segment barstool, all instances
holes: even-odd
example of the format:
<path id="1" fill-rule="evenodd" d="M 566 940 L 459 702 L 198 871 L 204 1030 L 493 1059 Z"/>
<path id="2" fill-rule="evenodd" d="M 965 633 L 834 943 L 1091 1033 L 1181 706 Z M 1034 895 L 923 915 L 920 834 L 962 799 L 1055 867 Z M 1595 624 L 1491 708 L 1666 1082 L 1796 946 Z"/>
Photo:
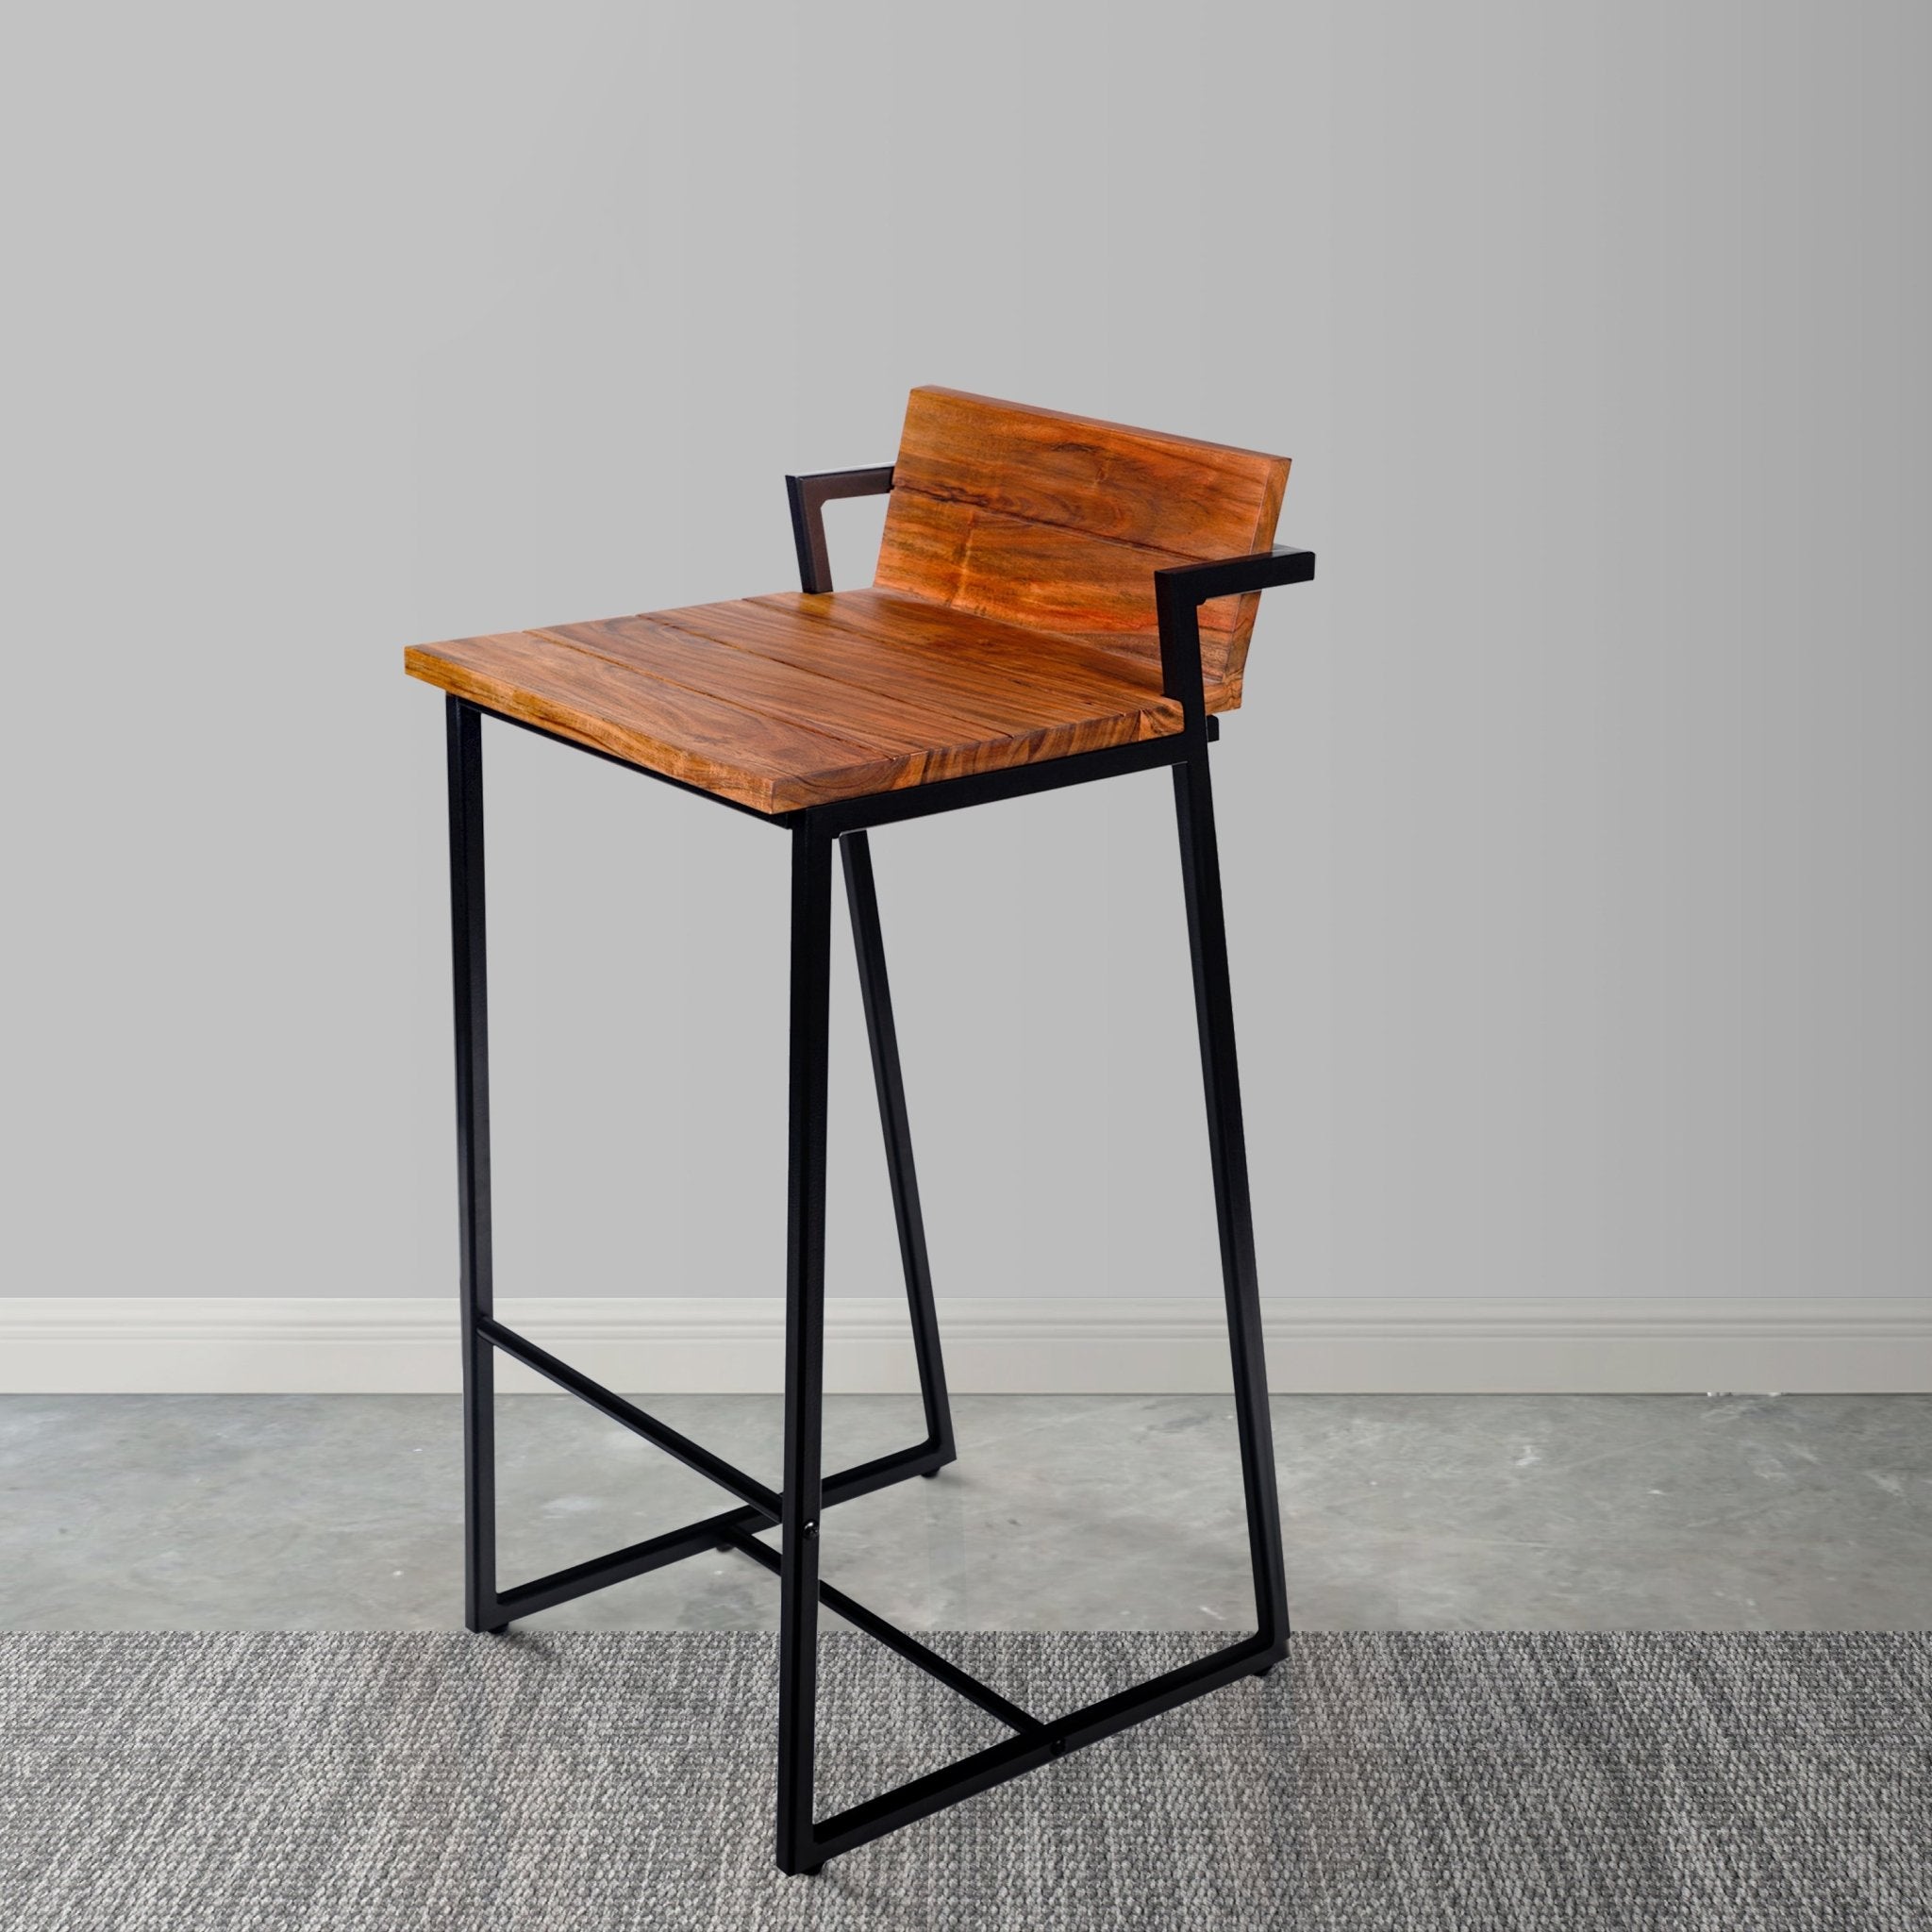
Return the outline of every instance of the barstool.
<path id="1" fill-rule="evenodd" d="M 1289 1627 L 1209 766 L 1220 713 L 1235 708 L 1259 591 L 1313 577 L 1312 552 L 1272 547 L 1288 460 L 937 389 L 911 393 L 897 460 L 890 467 L 787 478 L 803 591 L 408 649 L 405 669 L 446 692 L 459 1190 L 468 1628 L 482 1632 L 693 1554 L 733 1548 L 778 1574 L 780 1591 L 776 1860 L 784 1873 L 817 1872 L 826 1858 L 1281 1659 Z M 955 1447 L 867 836 L 870 827 L 1157 767 L 1173 770 L 1257 1615 L 1256 1634 L 1131 1689 L 1053 1719 L 1038 1718 L 820 1578 L 817 1536 L 824 1509 L 953 1461 Z M 789 1168 L 782 1487 L 775 1491 L 494 1319 L 491 1262 L 481 724 L 485 715 L 619 763 L 784 828 L 791 837 Z M 927 1430 L 917 1445 L 828 1475 L 821 1473 L 828 991 L 833 847 L 841 854 Z M 739 1507 L 556 1574 L 500 1590 L 494 1548 L 493 1364 L 500 1349 L 721 1485 Z M 1013 1736 L 824 1820 L 813 1806 L 817 1612 L 821 1603 L 1003 1722 Z M 822 520 L 827 499 L 888 492 L 890 499 L 874 588 L 833 591 Z"/>

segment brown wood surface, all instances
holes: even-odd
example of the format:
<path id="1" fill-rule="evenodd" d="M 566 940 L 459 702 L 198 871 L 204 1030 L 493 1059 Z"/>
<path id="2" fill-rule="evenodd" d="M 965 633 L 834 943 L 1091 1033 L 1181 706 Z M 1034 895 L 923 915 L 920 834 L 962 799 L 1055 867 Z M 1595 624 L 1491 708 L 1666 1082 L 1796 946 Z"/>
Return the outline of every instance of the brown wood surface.
<path id="1" fill-rule="evenodd" d="M 920 599 L 870 588 L 824 595 L 789 592 L 658 615 L 662 619 L 807 666 L 856 678 L 883 678 L 887 689 L 940 698 L 960 715 L 983 715 L 998 724 L 1021 707 L 1036 717 L 1071 721 L 1144 704 L 1160 693 L 1158 673 L 1075 639 L 1041 639 L 1040 632 L 985 620 L 962 623 L 960 612 Z"/>
<path id="2" fill-rule="evenodd" d="M 1287 460 L 937 389 L 911 393 L 874 589 L 815 595 L 781 594 L 416 647 L 405 654 L 408 674 L 476 704 L 771 814 L 1178 732 L 1180 706 L 1161 693 L 1152 572 L 1162 567 L 1262 550 L 1272 541 L 1289 466 Z M 1209 709 L 1237 706 L 1255 596 L 1202 607 L 1203 663 Z"/>
<path id="3" fill-rule="evenodd" d="M 832 600 L 803 593 L 780 593 L 747 600 L 750 606 L 774 606 L 828 630 L 851 629 L 879 640 L 916 641 L 941 651 L 945 659 L 984 654 L 1006 676 L 1035 684 L 1049 696 L 1066 696 L 1066 680 L 1077 667 L 1091 672 L 1107 687 L 1124 680 L 1131 686 L 1158 691 L 1161 679 L 1158 637 L 1118 633 L 1079 636 L 1053 634 L 1051 654 L 1041 657 L 1040 631 L 986 618 L 962 630 L 953 608 L 911 595 L 874 589 L 837 592 Z M 1239 680 L 1208 687 L 1208 709 L 1231 709 L 1239 703 Z M 947 664 L 927 659 L 923 668 L 948 676 Z M 1091 701 L 1085 687 L 1074 687 L 1074 693 L 1082 705 Z M 787 634 L 796 639 L 796 627 L 787 625 Z"/>
<path id="4" fill-rule="evenodd" d="M 961 499 L 1027 521 L 1061 526 L 1198 559 L 1224 554 L 1265 532 L 1271 541 L 1290 467 L 1285 458 L 932 387 L 910 391 L 893 484 L 934 496 Z"/>
<path id="5" fill-rule="evenodd" d="M 1093 640 L 1145 663 L 1158 661 L 1152 572 L 1171 565 L 1262 550 L 1272 542 L 1290 466 L 1287 459 L 930 387 L 912 391 L 897 458 L 875 585 L 1010 624 Z M 1210 709 L 1236 706 L 1257 597 L 1219 600 L 1202 608 L 1203 662 Z"/>
<path id="6" fill-rule="evenodd" d="M 405 654 L 408 674 L 479 705 L 770 813 L 1161 736 L 1179 730 L 1180 709 L 1152 680 L 1087 643 L 1030 632 L 1008 637 L 967 614 L 864 592 L 729 603 L 416 647 Z M 843 598 L 865 601 L 845 622 Z"/>

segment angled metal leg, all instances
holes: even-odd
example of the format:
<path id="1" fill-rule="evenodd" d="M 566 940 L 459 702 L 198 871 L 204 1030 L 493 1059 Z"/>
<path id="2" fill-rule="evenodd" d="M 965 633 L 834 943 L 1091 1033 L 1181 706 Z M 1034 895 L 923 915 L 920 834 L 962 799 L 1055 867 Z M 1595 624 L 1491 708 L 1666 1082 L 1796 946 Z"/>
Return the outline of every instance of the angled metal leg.
<path id="1" fill-rule="evenodd" d="M 465 1623 L 472 1631 L 497 1630 L 505 1626 L 496 1590 L 493 1422 L 493 1345 L 478 1324 L 493 1311 L 491 1200 L 481 718 L 476 709 L 451 696 L 446 701 L 458 1176 L 465 1519 Z"/>
<path id="2" fill-rule="evenodd" d="M 822 1383 L 824 1016 L 822 872 L 806 826 L 793 831 L 791 1291 L 788 1310 L 788 1380 L 785 1495 L 787 1536 L 782 1560 L 753 1547 L 746 1552 L 779 1568 L 782 1579 L 778 1864 L 787 1873 L 817 1871 L 824 1861 L 962 1799 L 1244 1676 L 1264 1675 L 1287 1652 L 1289 1624 L 1213 809 L 1204 736 L 1175 766 L 1175 792 L 1258 1628 L 1254 1634 L 1144 1683 L 1052 1719 L 1036 1718 L 817 1579 L 818 1412 Z M 811 1817 L 812 1693 L 815 1644 L 812 1591 L 1008 1724 L 1013 1736 L 828 1817 Z M 870 879 L 859 856 L 856 904 L 865 904 Z"/>
<path id="3" fill-rule="evenodd" d="M 925 1447 L 940 1451 L 941 1462 L 955 1460 L 956 1453 L 942 1357 L 868 839 L 862 830 L 845 834 L 839 841 L 900 1246 L 926 1429 Z"/>
<path id="4" fill-rule="evenodd" d="M 1208 752 L 1205 744 L 1173 770 L 1201 1051 L 1259 1640 L 1268 1651 L 1257 1667 L 1263 1675 L 1277 1658 L 1290 1632 L 1286 1589 L 1224 922 Z"/>
<path id="5" fill-rule="evenodd" d="M 776 1861 L 786 1874 L 815 1870 L 819 1863 L 813 1825 L 813 1794 L 822 1428 L 829 961 L 832 837 L 809 817 L 792 832 L 791 952 L 788 1243 L 782 1482 Z"/>
<path id="6" fill-rule="evenodd" d="M 494 1319 L 491 1249 L 481 708 L 453 696 L 446 699 L 459 1223 L 460 1342 L 463 1378 L 464 1563 L 465 1621 L 471 1630 L 499 1633 L 511 1622 L 688 1557 L 724 1547 L 781 1518 L 778 1496 L 638 1407 L 614 1394 Z M 714 1479 L 744 1500 L 742 1507 L 505 1590 L 497 1582 L 493 1410 L 495 1351 L 501 1349 Z M 833 1507 L 902 1480 L 932 1474 L 954 1455 L 898 1077 L 869 871 L 864 881 L 866 916 L 860 917 L 861 974 L 871 1014 L 880 1013 L 885 1032 L 873 1031 L 875 1054 L 884 1051 L 895 1109 L 888 1124 L 889 1156 L 905 1155 L 892 1173 L 904 1240 L 911 1240 L 908 1286 L 929 1426 L 926 1441 L 831 1474 L 817 1484 L 820 1507 Z M 828 943 L 831 832 L 819 824 L 810 834 L 816 866 L 824 875 L 821 960 Z M 822 1274 L 824 1097 L 820 1097 L 815 1211 Z"/>
<path id="7" fill-rule="evenodd" d="M 819 1577 L 822 1509 L 938 1467 L 954 1450 L 865 828 L 827 808 L 779 820 L 792 843 L 787 1316 L 782 1493 L 777 1493 L 495 1320 L 492 1307 L 480 710 L 453 697 L 447 701 L 464 1370 L 466 1622 L 483 1631 L 707 1550 L 737 1547 L 780 1575 L 776 1857 L 781 1871 L 813 1873 L 828 1858 L 1247 1675 L 1262 1674 L 1287 1653 L 1289 1626 L 1206 729 L 1171 746 L 1258 1626 L 1256 1633 L 1147 1681 L 1050 1719 L 1036 1716 Z M 926 1413 L 927 1441 L 824 1476 L 822 1469 L 828 998 L 832 846 L 841 838 Z M 494 1349 L 503 1348 L 616 1421 L 702 1471 L 741 1498 L 740 1507 L 503 1591 L 495 1578 L 492 1380 Z M 824 1819 L 813 1817 L 818 1605 L 822 1602 L 1005 1724 L 1013 1735 Z M 774 1519 L 783 1540 L 778 1552 L 755 1540 Z M 865 808 L 900 816 L 896 792 Z"/>

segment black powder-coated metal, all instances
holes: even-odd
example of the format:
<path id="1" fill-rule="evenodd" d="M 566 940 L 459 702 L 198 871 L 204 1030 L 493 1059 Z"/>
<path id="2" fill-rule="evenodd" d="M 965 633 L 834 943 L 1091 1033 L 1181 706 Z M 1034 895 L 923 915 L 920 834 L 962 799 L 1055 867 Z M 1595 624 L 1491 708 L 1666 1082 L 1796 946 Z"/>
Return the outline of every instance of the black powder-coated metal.
<path id="1" fill-rule="evenodd" d="M 1267 1645 L 1287 1641 L 1289 1627 L 1283 1557 L 1228 960 L 1208 752 L 1204 744 L 1186 763 L 1174 768 L 1174 784 L 1203 1074 L 1258 1633 Z"/>
<path id="2" fill-rule="evenodd" d="M 1154 575 L 1164 692 L 1182 703 L 1185 734 L 1195 737 L 1211 724 L 1205 711 L 1198 617 L 1200 604 L 1219 598 L 1313 579 L 1315 559 L 1312 551 L 1277 545 L 1267 552 L 1158 570 Z"/>
<path id="3" fill-rule="evenodd" d="M 489 1315 L 476 1317 L 477 1327 L 496 1346 L 625 1427 L 636 1433 L 760 1511 L 768 1521 L 777 1521 L 780 1502 L 776 1492 L 623 1397 L 616 1394 Z"/>
<path id="4" fill-rule="evenodd" d="M 792 833 L 790 990 L 789 1170 L 782 1485 L 777 1793 L 777 1860 L 788 1873 L 815 1861 L 811 1858 L 824 1351 L 824 1279 L 832 840 L 809 818 Z"/>
<path id="5" fill-rule="evenodd" d="M 448 782 L 459 1232 L 465 1523 L 464 1592 L 466 1626 L 474 1632 L 505 1628 L 496 1600 L 493 1398 L 494 1357 L 478 1324 L 493 1307 L 487 1006 L 484 825 L 480 718 L 475 709 L 451 695 L 445 703 Z"/>
<path id="6" fill-rule="evenodd" d="M 811 1855 L 819 1863 L 792 1869 L 816 1871 L 823 1862 L 1057 1758 L 1069 1750 L 1091 1744 L 1245 1676 L 1261 1674 L 1286 1653 L 1285 1641 L 1270 1649 L 1255 1638 L 1231 1645 L 1162 1675 L 1051 1721 L 1041 1734 L 1015 1736 L 819 1822 L 815 1829 Z"/>
<path id="7" fill-rule="evenodd" d="M 1044 1729 L 1042 1723 L 998 1692 L 822 1578 L 817 1596 L 825 1607 L 918 1666 L 1017 1732 L 1032 1733 Z M 748 1533 L 737 1532 L 731 1538 L 731 1545 L 774 1574 L 782 1574 L 782 1556 Z"/>
<path id="8" fill-rule="evenodd" d="M 893 467 L 889 465 L 844 471 L 786 476 L 786 480 L 802 590 L 808 593 L 827 593 L 834 588 L 824 527 L 824 504 L 834 499 L 887 493 L 892 488 Z"/>
<path id="9" fill-rule="evenodd" d="M 734 1547 L 733 1537 L 747 1524 L 763 1527 L 763 1514 L 748 1506 L 693 1523 L 501 1591 L 497 1605 L 507 1618 L 524 1618 L 659 1568 L 714 1550 Z"/>
<path id="10" fill-rule="evenodd" d="M 508 1616 L 525 1616 L 668 1564 L 712 1549 L 736 1548 L 736 1536 L 768 1527 L 776 1518 L 749 1504 L 502 1591 L 497 1600 L 499 1608 Z M 823 1478 L 822 1509 L 826 1509 L 900 1481 L 937 1473 L 939 1453 L 917 1445 Z"/>
<path id="11" fill-rule="evenodd" d="M 1173 765 L 1188 756 L 1188 741 L 1177 734 L 1002 770 L 987 772 L 813 808 L 809 812 L 838 835 L 1116 775 Z M 804 810 L 771 814 L 484 706 L 470 705 L 478 714 L 568 750 L 591 757 L 689 795 L 705 799 L 762 824 L 791 831 L 807 814 Z M 1210 715 L 1205 721 L 1208 741 L 1219 739 L 1220 719 Z"/>
<path id="12" fill-rule="evenodd" d="M 854 832 L 1174 764 L 1188 755 L 1188 741 L 1176 734 L 828 803 L 791 816 L 789 824 L 809 815 L 841 836 Z"/>
<path id="13" fill-rule="evenodd" d="M 869 840 L 860 830 L 839 839 L 866 1023 L 900 1245 L 929 1447 L 941 1451 L 944 1461 L 955 1459 L 955 1446 L 928 1256 L 879 919 Z"/>
<path id="14" fill-rule="evenodd" d="M 464 1381 L 467 1624 L 483 1631 L 708 1549 L 736 1549 L 780 1576 L 776 1862 L 786 1873 L 817 1872 L 827 1858 L 1247 1674 L 1263 1674 L 1286 1654 L 1290 1632 L 1208 751 L 1219 722 L 1205 712 L 1198 618 L 1201 602 L 1312 577 L 1312 553 L 1285 549 L 1155 573 L 1164 691 L 1182 705 L 1182 731 L 1167 738 L 764 818 L 791 833 L 791 1009 L 783 1487 L 775 1492 L 496 1321 L 492 1312 L 480 717 L 491 714 L 452 696 L 447 703 Z M 956 1454 L 866 828 L 1164 765 L 1173 774 L 1257 1614 L 1257 1634 L 1139 1686 L 1051 1720 L 1040 1720 L 819 1577 L 820 1526 L 824 1509 L 909 1476 L 933 1474 Z M 924 1442 L 825 1477 L 822 1471 L 831 857 L 841 847 L 927 1427 Z M 501 1348 L 743 1499 L 741 1507 L 500 1592 L 495 1588 L 492 1403 L 493 1350 Z M 823 1820 L 813 1816 L 817 1614 L 821 1603 L 1012 1727 L 1015 1736 Z M 830 591 L 821 516 L 824 500 L 891 488 L 890 468 L 788 479 L 804 588 Z M 775 1552 L 754 1534 L 776 1524 L 782 1539 Z"/>

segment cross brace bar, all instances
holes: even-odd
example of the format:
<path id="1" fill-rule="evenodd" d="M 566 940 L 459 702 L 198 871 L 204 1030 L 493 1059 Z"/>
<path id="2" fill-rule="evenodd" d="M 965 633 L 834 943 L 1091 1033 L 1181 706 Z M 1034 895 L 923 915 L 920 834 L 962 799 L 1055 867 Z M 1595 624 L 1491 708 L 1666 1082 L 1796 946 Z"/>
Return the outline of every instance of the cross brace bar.
<path id="1" fill-rule="evenodd" d="M 775 1574 L 782 1559 L 752 1535 L 755 1529 L 778 1524 L 783 1510 L 780 1496 L 721 1457 L 489 1315 L 477 1316 L 475 1328 L 497 1347 L 711 1480 L 743 1498 L 747 1507 L 717 1515 L 498 1593 L 499 1609 L 520 1617 L 710 1549 L 736 1548 Z M 1024 1736 L 1043 1732 L 1042 1722 L 832 1585 L 821 1582 L 820 1600 L 830 1609 Z M 891 1455 L 824 1479 L 822 1502 L 828 1506 L 917 1474 L 945 1458 L 950 1446 L 935 1442 Z"/>
<path id="2" fill-rule="evenodd" d="M 507 1620 L 526 1616 L 711 1549 L 740 1548 L 752 1532 L 778 1524 L 783 1509 L 779 1495 L 714 1454 L 490 1316 L 475 1316 L 475 1332 L 565 1390 L 746 1501 L 743 1506 L 494 1593 L 494 1609 Z M 821 1501 L 825 1508 L 912 1477 L 934 1474 L 956 1455 L 950 1440 L 929 1439 L 824 1477 Z M 855 1623 L 872 1614 L 844 1598 L 861 1616 L 847 1618 Z"/>
<path id="3" fill-rule="evenodd" d="M 1097 1742 L 1147 1719 L 1249 1675 L 1262 1674 L 1286 1654 L 1286 1635 L 1272 1640 L 1258 1634 L 1116 1694 L 1050 1721 L 1040 1731 L 1006 1740 L 813 1824 L 811 1852 L 818 1861 L 843 1853 L 968 1797 L 1033 1770 L 1071 1750 Z"/>
<path id="4" fill-rule="evenodd" d="M 824 1857 L 846 1851 L 914 1820 L 1271 1664 L 1286 1646 L 1257 1635 L 1129 1690 L 1052 1720 L 1041 1720 L 823 1578 L 815 1593 L 824 1607 L 1007 1725 L 1015 1736 L 814 1824 L 814 1850 Z M 713 1549 L 735 1549 L 776 1575 L 783 1558 L 753 1534 L 780 1522 L 783 1499 L 737 1468 L 489 1316 L 477 1316 L 475 1327 L 486 1340 L 746 1501 L 745 1505 L 497 1593 L 497 1607 L 508 1617 L 524 1617 L 614 1583 Z M 950 1457 L 950 1446 L 929 1441 L 824 1478 L 820 1503 L 825 1507 L 934 1468 Z"/>
<path id="5" fill-rule="evenodd" d="M 761 1510 L 747 1505 L 495 1593 L 494 1611 L 506 1619 L 522 1618 L 711 1549 L 736 1547 L 733 1535 L 765 1528 L 771 1521 Z M 908 1478 L 932 1474 L 953 1457 L 948 1450 L 924 1443 L 850 1468 L 824 1478 L 822 1504 L 827 1508 Z"/>
<path id="6" fill-rule="evenodd" d="M 820 1580 L 816 1594 L 824 1607 L 1008 1726 L 1016 1735 L 815 1824 L 814 1853 L 822 1857 L 837 1855 L 1226 1684 L 1264 1671 L 1286 1653 L 1286 1639 L 1256 1635 L 1126 1690 L 1050 1720 L 1041 1720 L 829 1583 Z M 776 1523 L 778 1512 L 748 1504 L 500 1592 L 496 1601 L 505 1616 L 525 1617 L 604 1587 L 712 1549 L 734 1549 L 777 1574 L 783 1558 L 753 1534 Z M 732 1467 L 488 1317 L 479 1325 L 491 1340 L 541 1372 L 563 1371 L 550 1378 L 620 1421 L 658 1442 L 659 1430 L 726 1471 Z M 951 1457 L 949 1448 L 927 1442 L 827 1475 L 821 1484 L 823 1508 L 939 1467 Z M 709 1474 L 703 1462 L 683 1457 L 691 1466 Z"/>
<path id="7" fill-rule="evenodd" d="M 636 1433 L 752 1506 L 767 1522 L 777 1523 L 782 1512 L 779 1494 L 696 1442 L 488 1315 L 476 1317 L 477 1328 L 501 1349 L 622 1425 Z"/>
<path id="8" fill-rule="evenodd" d="M 818 1597 L 824 1606 L 1022 1735 L 1044 1734 L 1046 1727 L 1042 1722 L 832 1585 L 820 1580 Z M 737 1532 L 730 1537 L 731 1544 L 775 1575 L 781 1571 L 781 1556 L 748 1533 Z"/>

